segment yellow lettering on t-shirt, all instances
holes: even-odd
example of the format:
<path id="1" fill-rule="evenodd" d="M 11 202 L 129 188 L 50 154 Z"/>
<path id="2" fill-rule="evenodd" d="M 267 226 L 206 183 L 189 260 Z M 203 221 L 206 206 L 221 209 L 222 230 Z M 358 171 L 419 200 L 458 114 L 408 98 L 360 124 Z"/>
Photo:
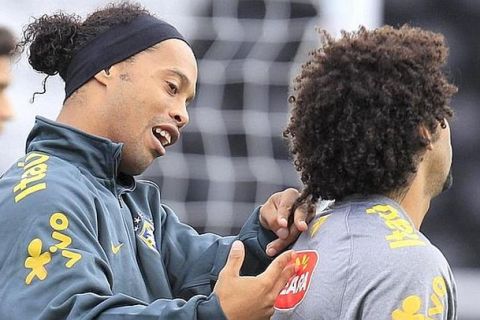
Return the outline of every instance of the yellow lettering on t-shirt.
<path id="1" fill-rule="evenodd" d="M 391 249 L 395 249 L 405 247 L 422 246 L 426 244 L 420 237 L 411 223 L 407 220 L 401 217 L 397 210 L 393 206 L 387 205 L 376 205 L 366 210 L 366 214 L 377 214 L 384 222 L 387 227 L 392 230 L 390 234 L 385 237 Z"/>
<path id="2" fill-rule="evenodd" d="M 434 278 L 432 287 L 434 292 L 431 296 L 431 301 L 433 305 L 428 311 L 429 316 L 437 315 L 438 314 L 442 314 L 444 311 L 444 307 L 442 302 L 440 298 L 444 297 L 447 293 L 447 289 L 445 281 L 443 277 L 439 276 L 438 276 Z"/>
<path id="3" fill-rule="evenodd" d="M 442 299 L 447 293 L 447 288 L 445 280 L 442 276 L 438 276 L 433 279 L 432 288 L 433 292 L 430 297 L 431 306 L 428 310 L 428 315 L 423 314 L 420 310 L 423 302 L 420 296 L 416 295 L 409 295 L 403 300 L 400 308 L 394 310 L 391 315 L 392 320 L 433 320 L 437 318 L 435 316 L 444 314 L 445 308 Z M 425 311 L 429 305 L 425 305 Z"/>

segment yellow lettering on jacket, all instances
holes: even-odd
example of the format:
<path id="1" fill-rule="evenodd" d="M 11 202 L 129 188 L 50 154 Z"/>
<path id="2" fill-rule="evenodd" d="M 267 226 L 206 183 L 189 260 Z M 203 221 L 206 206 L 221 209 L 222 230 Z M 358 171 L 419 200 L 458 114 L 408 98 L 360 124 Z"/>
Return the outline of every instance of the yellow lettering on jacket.
<path id="1" fill-rule="evenodd" d="M 47 188 L 47 185 L 44 181 L 48 168 L 47 162 L 50 156 L 39 153 L 31 152 L 26 157 L 24 162 L 20 162 L 16 165 L 23 168 L 24 172 L 21 177 L 20 182 L 14 186 L 13 191 L 15 195 L 15 204 L 21 201 L 30 195 L 34 193 Z"/>
<path id="2" fill-rule="evenodd" d="M 52 228 L 51 239 L 54 243 L 48 249 L 48 251 L 43 252 L 43 243 L 41 239 L 35 238 L 30 242 L 27 249 L 28 255 L 23 266 L 31 270 L 26 277 L 25 282 L 29 286 L 35 278 L 42 280 L 46 279 L 48 275 L 48 271 L 46 265 L 50 263 L 52 259 L 57 253 L 61 253 L 62 256 L 68 260 L 64 263 L 66 268 L 72 268 L 83 256 L 79 253 L 69 250 L 69 248 L 72 243 L 72 238 L 65 233 L 68 231 L 69 221 L 67 217 L 64 213 L 57 212 L 52 214 L 49 221 L 50 227 Z"/>

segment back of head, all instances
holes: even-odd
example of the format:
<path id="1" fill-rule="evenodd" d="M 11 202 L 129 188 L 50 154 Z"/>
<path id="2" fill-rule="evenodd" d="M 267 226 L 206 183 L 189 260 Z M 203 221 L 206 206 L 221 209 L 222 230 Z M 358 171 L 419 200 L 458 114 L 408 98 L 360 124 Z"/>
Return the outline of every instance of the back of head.
<path id="1" fill-rule="evenodd" d="M 23 40 L 21 44 L 23 48 L 29 45 L 28 56 L 29 54 L 29 62 L 34 69 L 47 75 L 54 75 L 58 74 L 65 80 L 67 70 L 73 56 L 99 35 L 105 32 L 114 26 L 122 24 L 127 24 L 137 17 L 143 15 L 150 15 L 150 13 L 138 4 L 126 2 L 120 3 L 113 3 L 92 13 L 82 22 L 81 18 L 77 15 L 60 12 L 50 15 L 44 15 L 27 25 L 23 33 Z"/>
<path id="2" fill-rule="evenodd" d="M 337 41 L 323 31 L 323 40 L 321 48 L 311 54 L 310 60 L 304 65 L 294 84 L 294 95 L 291 100 L 293 107 L 290 122 L 284 134 L 289 139 L 297 170 L 301 172 L 302 181 L 305 185 L 300 202 L 310 197 L 313 202 L 319 199 L 340 199 L 352 194 L 389 194 L 398 192 L 407 187 L 411 177 L 415 174 L 418 162 L 428 143 L 418 130 L 421 124 L 434 134 L 439 122 L 454 115 L 448 101 L 456 91 L 456 86 L 450 85 L 441 69 L 445 63 L 448 51 L 442 35 L 407 26 L 397 28 L 386 26 L 370 31 L 362 27 L 356 32 L 344 33 Z"/>
<path id="3" fill-rule="evenodd" d="M 0 56 L 11 56 L 13 55 L 15 51 L 16 45 L 15 39 L 12 33 L 7 29 L 3 27 L 0 27 Z"/>

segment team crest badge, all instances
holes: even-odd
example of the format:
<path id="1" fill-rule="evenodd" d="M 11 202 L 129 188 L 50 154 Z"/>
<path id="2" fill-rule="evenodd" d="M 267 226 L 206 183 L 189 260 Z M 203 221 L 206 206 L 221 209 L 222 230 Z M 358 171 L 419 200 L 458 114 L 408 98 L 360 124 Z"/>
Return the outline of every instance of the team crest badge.
<path id="1" fill-rule="evenodd" d="M 157 251 L 156 246 L 156 244 L 154 234 L 154 227 L 153 222 L 146 218 L 143 214 L 139 213 L 138 214 L 134 219 L 134 228 L 138 235 L 141 240 L 151 249 Z"/>
<path id="2" fill-rule="evenodd" d="M 317 252 L 312 250 L 307 250 L 303 251 L 297 251 L 297 256 L 295 259 L 295 263 L 298 269 L 297 273 L 292 277 L 289 280 L 276 299 L 275 304 L 275 309 L 283 311 L 289 310 L 295 308 L 303 299 L 309 287 L 313 273 L 317 264 L 318 258 Z"/>

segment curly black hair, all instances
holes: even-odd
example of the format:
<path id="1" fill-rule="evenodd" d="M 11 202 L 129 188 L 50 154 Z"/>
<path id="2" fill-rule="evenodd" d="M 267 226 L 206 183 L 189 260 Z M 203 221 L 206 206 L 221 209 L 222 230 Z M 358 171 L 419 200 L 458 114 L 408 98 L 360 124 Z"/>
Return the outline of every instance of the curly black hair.
<path id="1" fill-rule="evenodd" d="M 22 51 L 29 45 L 28 55 L 30 65 L 36 70 L 49 76 L 59 74 L 64 79 L 69 65 L 74 55 L 88 43 L 99 35 L 115 25 L 124 24 L 128 23 L 140 15 L 152 15 L 144 8 L 139 4 L 125 1 L 118 3 L 111 3 L 103 8 L 97 10 L 88 16 L 83 23 L 80 16 L 63 12 L 58 12 L 51 15 L 44 15 L 36 19 L 25 27 L 23 31 L 23 38 L 19 45 Z M 43 85 L 45 90 L 45 79 Z"/>
<path id="2" fill-rule="evenodd" d="M 418 126 L 423 125 L 434 135 L 439 123 L 453 116 L 453 110 L 449 107 L 450 98 L 458 89 L 449 83 L 441 68 L 445 64 L 448 52 L 442 35 L 406 25 L 399 28 L 385 26 L 371 31 L 361 26 L 356 32 L 342 32 L 342 36 L 337 40 L 322 30 L 322 45 L 302 67 L 301 71 L 294 81 L 294 92 L 290 99 L 292 106 L 291 119 L 283 135 L 290 141 L 290 151 L 293 156 L 296 169 L 300 172 L 304 188 L 298 202 L 315 202 L 319 199 L 340 199 L 352 194 L 395 194 L 405 188 L 416 170 L 418 162 L 428 143 L 420 134 Z"/>

